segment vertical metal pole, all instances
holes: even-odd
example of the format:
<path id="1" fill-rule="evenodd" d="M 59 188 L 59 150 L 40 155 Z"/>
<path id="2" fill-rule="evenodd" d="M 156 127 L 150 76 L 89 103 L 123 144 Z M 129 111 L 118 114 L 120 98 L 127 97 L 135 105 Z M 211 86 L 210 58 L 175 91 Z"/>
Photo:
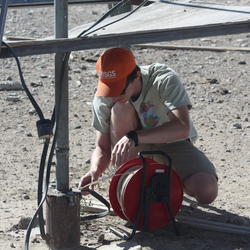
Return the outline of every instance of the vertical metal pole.
<path id="1" fill-rule="evenodd" d="M 7 12 L 8 4 L 8 0 L 3 0 L 2 3 L 1 9 L 0 20 L 0 46 L 2 43 L 2 39 L 3 37 L 5 24 Z M 0 53 L 1 51 L 1 46 L 0 48 Z"/>
<path id="2" fill-rule="evenodd" d="M 69 127 L 68 108 L 69 104 L 68 97 L 68 60 L 64 61 L 65 54 L 57 53 L 55 56 L 55 96 L 56 106 L 57 136 L 57 145 L 56 154 L 57 162 L 56 169 L 57 189 L 51 189 L 46 198 L 46 215 L 47 243 L 50 249 L 56 250 L 63 249 L 61 250 L 79 248 L 80 244 L 80 192 L 74 192 L 69 190 Z M 68 38 L 68 0 L 54 0 L 55 10 L 55 32 L 56 38 Z"/>
<path id="3" fill-rule="evenodd" d="M 56 153 L 57 163 L 56 168 L 57 190 L 63 192 L 67 192 L 69 189 L 69 131 L 68 104 L 69 106 L 68 97 L 68 62 L 63 62 L 64 54 L 58 52 L 55 56 L 55 82 L 56 114 L 58 123 L 58 129 L 57 146 Z M 55 34 L 56 38 L 68 38 L 68 0 L 54 0 L 55 12 Z"/>

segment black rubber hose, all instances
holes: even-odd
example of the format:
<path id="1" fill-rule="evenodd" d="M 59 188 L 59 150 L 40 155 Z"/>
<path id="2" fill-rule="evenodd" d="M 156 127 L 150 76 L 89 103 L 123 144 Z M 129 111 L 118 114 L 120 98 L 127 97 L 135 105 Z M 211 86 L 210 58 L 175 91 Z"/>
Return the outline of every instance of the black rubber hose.
<path id="1" fill-rule="evenodd" d="M 40 120 L 44 120 L 44 116 L 39 106 L 34 98 L 30 92 L 25 82 L 22 71 L 20 64 L 20 62 L 13 48 L 11 47 L 6 43 L 2 41 L 3 44 L 10 49 L 11 52 L 16 61 L 18 68 L 20 78 L 22 85 L 23 88 L 28 97 L 36 111 L 40 119 Z"/>

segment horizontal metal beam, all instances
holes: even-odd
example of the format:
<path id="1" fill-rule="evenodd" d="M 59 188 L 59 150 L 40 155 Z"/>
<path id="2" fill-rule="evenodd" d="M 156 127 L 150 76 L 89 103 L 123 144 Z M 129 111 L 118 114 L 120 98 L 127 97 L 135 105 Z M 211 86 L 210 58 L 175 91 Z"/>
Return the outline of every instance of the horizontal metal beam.
<path id="1" fill-rule="evenodd" d="M 17 0 L 10 0 L 9 3 L 9 7 L 28 7 L 43 6 L 54 5 L 54 0 L 28 0 L 21 2 L 23 1 Z M 68 0 L 68 3 L 71 4 L 86 4 L 103 3 L 118 2 L 118 0 Z M 0 0 L 0 7 L 2 6 L 3 2 L 3 0 Z"/>
<path id="2" fill-rule="evenodd" d="M 13 42 L 8 44 L 14 49 L 17 56 L 26 56 L 43 54 L 58 53 L 70 51 L 75 51 L 93 49 L 132 45 L 136 44 L 158 42 L 179 40 L 224 35 L 246 33 L 250 33 L 250 21 L 242 22 L 222 25 L 220 24 L 216 25 L 185 28 L 166 30 L 157 30 L 134 33 L 126 33 L 110 35 L 105 35 L 82 38 L 74 38 L 51 40 L 41 40 Z M 2 47 L 0 58 L 4 58 L 13 57 L 9 49 L 2 45 Z"/>

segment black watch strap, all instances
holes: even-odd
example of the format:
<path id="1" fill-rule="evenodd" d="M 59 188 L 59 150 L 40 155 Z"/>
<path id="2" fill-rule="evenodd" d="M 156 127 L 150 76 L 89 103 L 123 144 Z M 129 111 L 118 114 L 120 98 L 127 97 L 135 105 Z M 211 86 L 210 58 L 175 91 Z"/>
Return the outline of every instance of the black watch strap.
<path id="1" fill-rule="evenodd" d="M 136 131 L 130 131 L 126 134 L 127 138 L 128 138 L 133 140 L 135 144 L 135 146 L 138 146 L 138 136 Z"/>

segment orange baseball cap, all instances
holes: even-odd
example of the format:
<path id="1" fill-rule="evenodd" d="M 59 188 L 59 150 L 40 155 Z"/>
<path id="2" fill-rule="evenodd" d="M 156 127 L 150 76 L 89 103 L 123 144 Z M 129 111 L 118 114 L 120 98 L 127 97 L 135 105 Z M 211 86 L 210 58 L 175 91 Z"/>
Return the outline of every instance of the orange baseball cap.
<path id="1" fill-rule="evenodd" d="M 132 52 L 127 49 L 121 48 L 112 48 L 107 50 L 101 55 L 97 61 L 96 66 L 96 70 L 98 77 L 98 83 L 97 90 L 95 95 L 97 96 L 112 97 L 119 96 L 125 88 L 126 82 L 127 77 L 132 73 L 136 66 L 135 58 Z"/>

